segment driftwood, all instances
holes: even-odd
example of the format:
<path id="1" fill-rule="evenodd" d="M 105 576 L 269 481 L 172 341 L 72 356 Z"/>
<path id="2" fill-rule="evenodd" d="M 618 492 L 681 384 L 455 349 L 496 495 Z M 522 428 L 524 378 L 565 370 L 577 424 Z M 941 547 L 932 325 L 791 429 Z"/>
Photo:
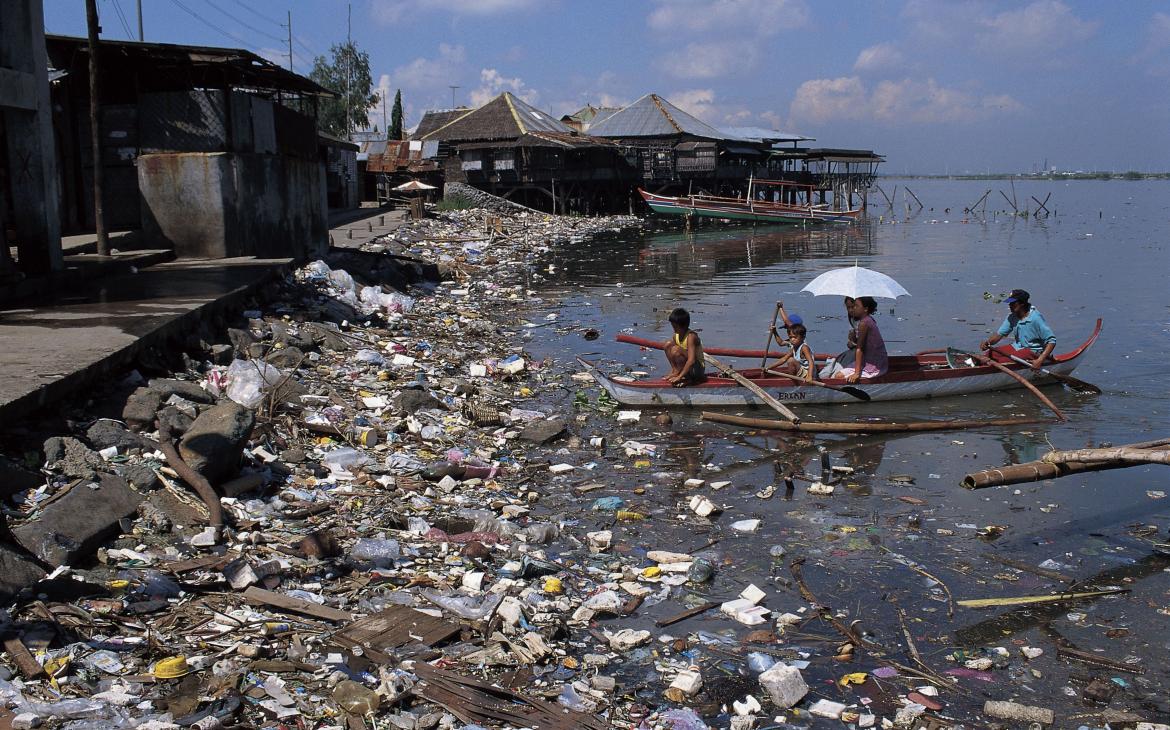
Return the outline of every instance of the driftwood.
<path id="1" fill-rule="evenodd" d="M 193 488 L 208 508 L 210 525 L 218 530 L 224 526 L 224 515 L 219 496 L 208 480 L 183 460 L 173 442 L 171 434 L 168 428 L 160 422 L 156 422 L 159 434 L 157 445 L 144 437 L 140 437 L 144 442 L 156 446 L 164 455 L 168 464 L 179 476 Z"/>
<path id="2" fill-rule="evenodd" d="M 830 422 L 814 423 L 803 422 L 796 424 L 770 419 L 744 417 L 706 411 L 701 414 L 703 420 L 713 422 L 759 429 L 813 433 L 885 433 L 939 431 L 979 428 L 993 426 L 1012 426 L 1038 423 L 1045 419 L 1028 418 L 934 421 L 919 421 L 899 423 L 867 423 Z"/>
<path id="3" fill-rule="evenodd" d="M 971 489 L 977 489 L 1051 479 L 1079 473 L 1128 467 L 1143 462 L 1117 461 L 1063 461 L 1059 463 L 1053 463 L 1046 460 L 1029 462 L 976 472 L 967 474 L 961 482 L 964 487 Z M 1160 439 L 1114 447 L 1128 451 L 1139 450 L 1151 450 L 1170 445 L 1170 439 Z M 1092 449 L 1079 452 L 1091 452 L 1112 451 L 1113 449 Z M 1075 452 L 1053 452 L 1060 454 L 1077 453 Z"/>
<path id="4" fill-rule="evenodd" d="M 808 602 L 816 606 L 818 610 L 818 614 L 853 644 L 873 651 L 880 650 L 879 646 L 865 639 L 855 632 L 851 627 L 847 626 L 834 616 L 831 608 L 821 603 L 808 587 L 804 579 L 801 568 L 806 559 L 798 558 L 790 562 L 789 566 L 790 572 L 798 586 L 801 596 Z"/>
<path id="5" fill-rule="evenodd" d="M 1048 452 L 1041 458 L 1045 463 L 1061 464 L 1071 462 L 1121 462 L 1127 465 L 1133 464 L 1152 463 L 1170 464 L 1170 450 L 1160 449 L 1143 449 L 1122 446 L 1111 448 L 1091 448 Z"/>

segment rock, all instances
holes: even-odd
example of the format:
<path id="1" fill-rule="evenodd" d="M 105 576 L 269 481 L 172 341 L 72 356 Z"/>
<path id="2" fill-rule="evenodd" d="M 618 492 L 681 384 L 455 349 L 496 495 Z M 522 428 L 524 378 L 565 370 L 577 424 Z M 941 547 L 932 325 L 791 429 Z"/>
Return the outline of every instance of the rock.
<path id="1" fill-rule="evenodd" d="M 271 351 L 266 358 L 267 362 L 277 367 L 284 369 L 292 369 L 303 363 L 306 354 L 299 348 L 294 346 L 291 346 Z"/>
<path id="2" fill-rule="evenodd" d="M 235 354 L 236 358 L 246 359 L 251 345 L 255 343 L 255 339 L 251 333 L 245 330 L 234 328 L 229 328 L 227 333 Z"/>
<path id="3" fill-rule="evenodd" d="M 211 404 L 215 402 L 214 397 L 197 384 L 192 382 L 175 379 L 151 379 L 148 385 L 150 389 L 159 393 L 161 400 L 165 401 L 173 395 L 178 395 L 183 398 L 196 403 Z"/>
<path id="4" fill-rule="evenodd" d="M 553 440 L 565 432 L 566 425 L 564 421 L 557 418 L 551 419 L 539 419 L 528 423 L 520 433 L 518 439 L 536 444 L 543 444 Z"/>
<path id="5" fill-rule="evenodd" d="M 1054 712 L 1050 709 L 1025 705 L 1013 702 L 988 700 L 984 705 L 983 710 L 984 714 L 997 719 L 1009 720 L 1021 723 L 1039 723 L 1043 725 L 1051 725 L 1054 721 Z"/>
<path id="6" fill-rule="evenodd" d="M 413 414 L 420 410 L 440 409 L 444 407 L 442 403 L 424 390 L 408 389 L 401 392 L 394 402 L 395 408 L 400 412 Z"/>
<path id="7" fill-rule="evenodd" d="M 211 362 L 216 365 L 230 365 L 234 357 L 234 349 L 231 345 L 221 344 L 215 344 L 211 346 L 209 353 Z"/>
<path id="8" fill-rule="evenodd" d="M 673 424 L 673 419 L 670 413 L 661 413 L 656 416 L 655 419 L 656 424 L 662 426 L 667 426 Z"/>
<path id="9" fill-rule="evenodd" d="M 0 459 L 0 500 L 4 500 L 14 494 L 30 489 L 34 489 L 44 483 L 44 477 L 39 473 L 26 469 L 11 461 Z"/>
<path id="10" fill-rule="evenodd" d="M 280 460 L 287 463 L 296 464 L 304 462 L 306 458 L 306 454 L 302 449 L 296 448 L 283 449 L 280 455 Z"/>
<path id="11" fill-rule="evenodd" d="M 183 412 L 174 406 L 167 406 L 158 411 L 157 420 L 160 428 L 165 428 L 172 436 L 172 438 L 176 438 L 186 433 L 194 421 L 193 417 Z"/>
<path id="12" fill-rule="evenodd" d="M 132 429 L 140 430 L 144 429 L 151 430 L 162 400 L 158 392 L 144 386 L 135 390 L 129 397 L 123 409 L 122 418 Z"/>
<path id="13" fill-rule="evenodd" d="M 231 401 L 223 401 L 200 414 L 187 431 L 179 445 L 180 455 L 190 466 L 200 472 L 211 482 L 215 484 L 235 474 L 238 468 L 243 448 L 255 424 L 255 414 L 250 410 Z"/>
<path id="14" fill-rule="evenodd" d="M 140 492 L 146 493 L 160 488 L 162 484 L 154 470 L 144 462 L 118 464 L 114 466 L 115 472 Z"/>
<path id="15" fill-rule="evenodd" d="M 95 449 L 102 449 L 110 447 L 117 447 L 120 451 L 139 447 L 141 442 L 138 436 L 130 431 L 119 422 L 108 419 L 98 419 L 86 430 L 86 438 Z"/>
<path id="16" fill-rule="evenodd" d="M 101 457 L 78 439 L 70 437 L 51 437 L 44 442 L 46 467 L 59 471 L 65 476 L 76 479 L 96 479 L 99 470 L 105 467 L 105 462 Z"/>
<path id="17" fill-rule="evenodd" d="M 46 574 L 44 570 L 31 559 L 12 546 L 0 543 L 0 598 L 7 600 L 23 589 L 34 584 L 44 578 Z"/>
<path id="18" fill-rule="evenodd" d="M 125 480 L 118 476 L 102 474 L 98 485 L 78 484 L 63 496 L 43 509 L 38 518 L 14 529 L 13 533 L 20 544 L 49 564 L 56 566 L 74 564 L 90 555 L 107 536 L 117 531 L 119 520 L 135 514 L 143 496 L 129 487 Z"/>
<path id="19" fill-rule="evenodd" d="M 759 675 L 759 681 L 761 686 L 768 694 L 773 703 L 781 708 L 788 708 L 793 706 L 797 703 L 808 693 L 809 689 L 800 672 L 797 668 L 781 664 L 778 664 Z"/>

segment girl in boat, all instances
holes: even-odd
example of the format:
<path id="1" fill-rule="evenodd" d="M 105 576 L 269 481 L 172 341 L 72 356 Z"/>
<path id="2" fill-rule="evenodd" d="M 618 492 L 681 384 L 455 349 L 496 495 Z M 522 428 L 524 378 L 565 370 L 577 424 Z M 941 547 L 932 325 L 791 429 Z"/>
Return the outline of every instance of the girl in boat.
<path id="1" fill-rule="evenodd" d="M 664 379 L 677 387 L 697 384 L 706 381 L 704 361 L 701 342 L 698 334 L 690 330 L 690 316 L 686 309 L 676 308 L 670 313 L 669 320 L 674 332 L 672 339 L 665 344 L 664 350 L 671 367 L 671 373 Z"/>
<path id="2" fill-rule="evenodd" d="M 885 374 L 888 369 L 888 356 L 884 341 L 872 315 L 876 310 L 876 302 L 873 297 L 863 296 L 854 300 L 851 317 L 858 321 L 855 341 L 854 360 L 851 366 L 840 363 L 844 367 L 834 374 L 839 377 L 844 377 L 848 383 L 855 383 L 862 379 L 872 379 Z"/>

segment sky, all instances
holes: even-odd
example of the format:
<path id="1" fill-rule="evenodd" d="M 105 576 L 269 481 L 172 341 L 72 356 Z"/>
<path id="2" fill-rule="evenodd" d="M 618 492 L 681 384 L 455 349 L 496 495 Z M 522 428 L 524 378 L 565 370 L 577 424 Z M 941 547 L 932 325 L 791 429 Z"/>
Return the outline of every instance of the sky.
<path id="1" fill-rule="evenodd" d="M 285 66 L 288 62 L 286 18 L 292 13 L 294 70 L 307 75 L 314 55 L 326 54 L 350 32 L 356 45 L 369 53 L 374 81 L 390 98 L 402 91 L 407 127 L 415 125 L 426 110 L 481 104 L 505 90 L 559 117 L 590 104 L 619 107 L 653 91 L 714 126 L 757 126 L 814 136 L 816 146 L 871 149 L 888 157 L 883 173 L 1030 172 L 1045 164 L 1063 170 L 1170 171 L 1170 0 L 1022 0 L 834 0 L 354 0 L 142 0 L 146 41 L 247 48 Z M 97 0 L 104 38 L 137 39 L 136 0 Z M 46 32 L 84 36 L 87 31 L 82 0 L 44 0 Z M 370 118 L 381 125 L 380 108 Z"/>

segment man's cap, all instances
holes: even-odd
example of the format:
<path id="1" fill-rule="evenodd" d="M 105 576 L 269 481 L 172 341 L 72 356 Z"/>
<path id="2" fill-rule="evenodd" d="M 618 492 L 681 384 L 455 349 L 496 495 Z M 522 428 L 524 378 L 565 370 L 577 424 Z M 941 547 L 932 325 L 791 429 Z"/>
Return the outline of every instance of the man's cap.
<path id="1" fill-rule="evenodd" d="M 1014 289 L 1004 301 L 1005 303 L 1010 304 L 1014 302 L 1028 303 L 1030 296 L 1027 291 L 1020 289 Z"/>
<path id="2" fill-rule="evenodd" d="M 803 324 L 802 318 L 798 315 L 793 314 L 788 316 L 788 325 L 785 327 L 790 327 L 795 325 L 799 325 Z"/>

